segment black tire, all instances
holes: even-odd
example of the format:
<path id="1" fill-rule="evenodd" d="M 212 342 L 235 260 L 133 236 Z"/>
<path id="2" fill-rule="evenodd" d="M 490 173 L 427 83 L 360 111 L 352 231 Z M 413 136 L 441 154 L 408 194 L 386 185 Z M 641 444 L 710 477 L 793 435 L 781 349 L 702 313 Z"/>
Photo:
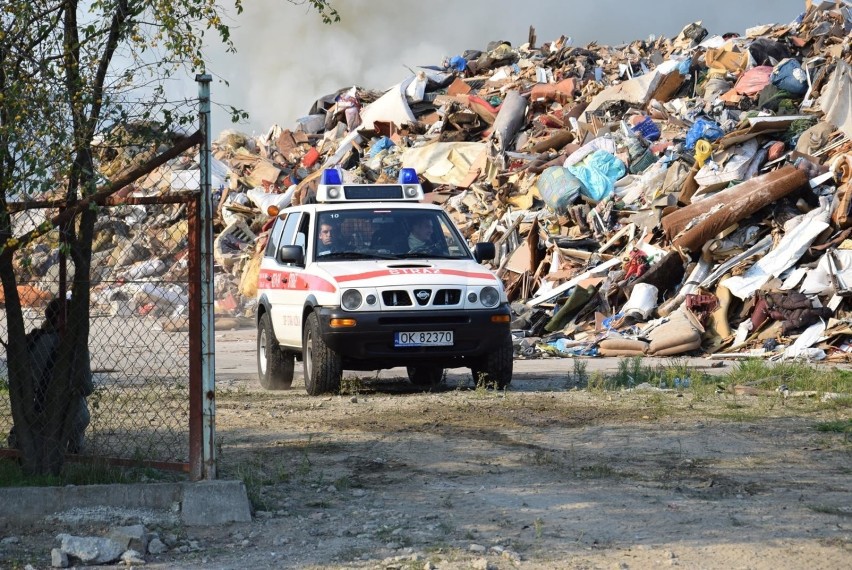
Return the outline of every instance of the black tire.
<path id="1" fill-rule="evenodd" d="M 276 339 L 269 314 L 264 312 L 258 324 L 257 343 L 257 360 L 258 376 L 261 386 L 267 390 L 280 390 L 289 389 L 292 385 L 294 373 L 294 356 L 292 352 L 281 349 Z"/>
<path id="2" fill-rule="evenodd" d="M 410 381 L 413 385 L 424 388 L 431 388 L 440 386 L 444 383 L 445 377 L 443 368 L 431 366 L 407 366 L 407 373 Z"/>
<path id="3" fill-rule="evenodd" d="M 307 393 L 312 396 L 334 392 L 339 392 L 342 378 L 341 358 L 323 340 L 320 332 L 319 321 L 316 313 L 310 313 L 306 320 L 303 335 L 303 358 L 305 385 Z"/>
<path id="4" fill-rule="evenodd" d="M 481 359 L 477 366 L 470 366 L 474 382 L 477 386 L 482 384 L 486 387 L 495 387 L 499 389 L 506 389 L 511 383 L 513 371 L 513 347 L 511 333 L 507 332 L 504 339 L 498 347 Z"/>

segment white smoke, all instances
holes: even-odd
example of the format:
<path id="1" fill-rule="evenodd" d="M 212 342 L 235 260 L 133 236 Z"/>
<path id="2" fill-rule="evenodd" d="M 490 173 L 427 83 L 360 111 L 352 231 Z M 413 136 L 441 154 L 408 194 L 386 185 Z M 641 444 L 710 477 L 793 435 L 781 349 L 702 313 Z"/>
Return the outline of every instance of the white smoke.
<path id="1" fill-rule="evenodd" d="M 231 86 L 215 80 L 211 88 L 214 102 L 242 108 L 252 115 L 246 124 L 231 125 L 229 115 L 214 106 L 213 135 L 228 127 L 251 133 L 265 132 L 273 123 L 291 129 L 296 119 L 307 114 L 315 99 L 352 85 L 381 91 L 409 76 L 406 66 L 439 65 L 443 57 L 460 54 L 467 49 L 484 50 L 490 40 L 508 40 L 515 46 L 526 43 L 530 26 L 535 27 L 538 45 L 565 35 L 574 38 L 574 45 L 624 43 L 654 35 L 673 37 L 688 23 L 701 20 L 711 34 L 742 33 L 749 27 L 769 23 L 791 23 L 804 9 L 804 0 L 715 0 L 711 2 L 685 2 L 681 0 L 597 0 L 593 1 L 537 0 L 417 0 L 331 0 L 342 17 L 339 23 L 327 25 L 306 4 L 297 5 L 285 0 L 246 0 L 243 13 L 230 21 L 238 54 L 227 54 L 218 48 L 210 50 L 209 70 L 215 78 L 227 81 Z"/>

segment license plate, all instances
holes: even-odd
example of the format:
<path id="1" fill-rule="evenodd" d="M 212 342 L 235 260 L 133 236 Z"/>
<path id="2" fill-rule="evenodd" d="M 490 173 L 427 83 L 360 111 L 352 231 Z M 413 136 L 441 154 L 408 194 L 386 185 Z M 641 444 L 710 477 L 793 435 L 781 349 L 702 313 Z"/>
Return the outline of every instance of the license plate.
<path id="1" fill-rule="evenodd" d="M 453 331 L 416 331 L 414 332 L 394 332 L 394 347 L 400 347 L 437 346 L 453 346 Z"/>

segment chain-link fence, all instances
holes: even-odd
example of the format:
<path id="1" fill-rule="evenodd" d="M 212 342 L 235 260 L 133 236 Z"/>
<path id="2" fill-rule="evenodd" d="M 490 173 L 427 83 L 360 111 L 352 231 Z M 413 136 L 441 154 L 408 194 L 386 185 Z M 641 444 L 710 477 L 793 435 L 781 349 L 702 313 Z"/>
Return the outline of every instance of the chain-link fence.
<path id="1" fill-rule="evenodd" d="M 90 291 L 88 357 L 92 383 L 88 389 L 84 386 L 85 407 L 75 422 L 82 433 L 82 447 L 69 440 L 68 452 L 99 458 L 184 470 L 189 470 L 191 413 L 190 378 L 193 374 L 190 354 L 201 352 L 189 329 L 198 337 L 198 327 L 191 326 L 190 309 L 199 287 L 199 195 L 198 144 L 100 202 L 92 246 L 92 263 L 86 285 Z M 51 382 L 53 362 L 51 335 L 59 339 L 72 325 L 70 314 L 75 268 L 67 242 L 56 228 L 16 250 L 13 259 L 29 352 L 33 355 L 33 382 L 42 384 L 33 392 L 36 399 L 45 397 L 45 386 Z M 4 297 L 0 315 L 0 447 L 13 454 L 15 436 L 9 442 L 6 435 L 13 431 L 9 385 L 9 307 Z M 61 205 L 57 202 L 34 208 L 32 202 L 13 215 L 14 235 L 22 235 L 59 215 Z M 73 361 L 85 368 L 84 355 L 76 354 Z M 57 304 L 62 308 L 60 319 L 54 319 Z M 101 169 L 109 168 L 109 162 L 101 161 Z"/>

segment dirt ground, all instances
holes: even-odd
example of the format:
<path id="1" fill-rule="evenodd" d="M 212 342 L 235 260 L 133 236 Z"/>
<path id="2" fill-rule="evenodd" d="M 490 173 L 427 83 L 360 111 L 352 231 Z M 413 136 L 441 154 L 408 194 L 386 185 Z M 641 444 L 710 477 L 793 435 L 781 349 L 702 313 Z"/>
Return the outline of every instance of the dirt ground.
<path id="1" fill-rule="evenodd" d="M 817 431 L 817 423 L 849 418 L 849 409 L 823 405 L 811 399 L 715 394 L 713 390 L 596 392 L 572 387 L 570 358 L 518 362 L 510 391 L 496 392 L 475 388 L 468 372 L 450 372 L 446 389 L 431 393 L 416 392 L 392 371 L 375 378 L 347 374 L 353 394 L 315 398 L 306 396 L 300 378 L 288 392 L 262 392 L 253 377 L 253 333 L 217 333 L 217 425 L 223 478 L 244 477 L 255 509 L 254 522 L 218 528 L 149 527 L 179 536 L 185 546 L 148 559 L 147 568 L 450 569 L 598 569 L 651 568 L 845 569 L 852 567 L 852 447 L 848 434 Z M 53 526 L 21 536 L 20 550 L 51 542 L 51 533 L 75 531 Z M 49 561 L 49 545 L 39 559 Z M 605 365 L 591 360 L 590 370 Z"/>

